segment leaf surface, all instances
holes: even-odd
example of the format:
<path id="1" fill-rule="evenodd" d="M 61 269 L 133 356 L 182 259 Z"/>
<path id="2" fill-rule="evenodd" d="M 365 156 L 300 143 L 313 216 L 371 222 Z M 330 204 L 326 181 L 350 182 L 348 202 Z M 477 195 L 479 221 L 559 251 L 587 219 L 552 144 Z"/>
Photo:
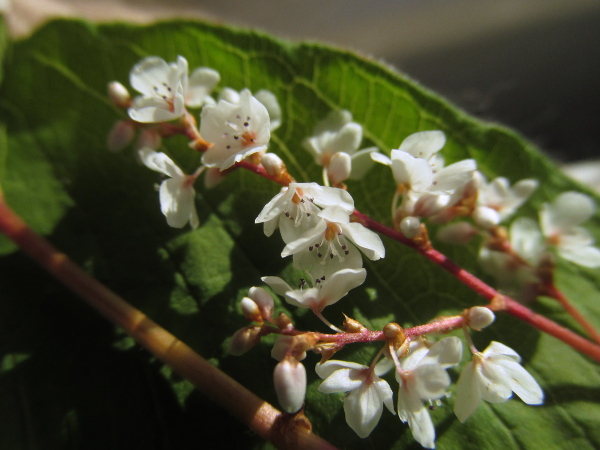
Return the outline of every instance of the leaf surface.
<path id="1" fill-rule="evenodd" d="M 284 245 L 277 236 L 266 238 L 254 220 L 264 204 L 278 192 L 278 186 L 238 169 L 215 189 L 197 188 L 201 226 L 196 231 L 168 229 L 152 185 L 160 181 L 156 174 L 137 164 L 130 147 L 117 155 L 106 151 L 106 137 L 115 120 L 126 117 L 105 98 L 106 83 L 115 79 L 126 84 L 130 68 L 144 56 L 157 55 L 170 62 L 183 54 L 192 68 L 205 65 L 221 72 L 220 87 L 270 89 L 278 98 L 283 110 L 283 126 L 274 133 L 270 149 L 285 159 L 291 173 L 300 181 L 320 181 L 320 170 L 300 143 L 331 109 L 347 109 L 364 128 L 363 148 L 374 144 L 385 152 L 397 147 L 407 135 L 421 130 L 442 129 L 449 139 L 443 153 L 448 163 L 471 156 L 488 177 L 536 178 L 542 182 L 531 203 L 536 207 L 565 190 L 580 190 L 528 143 L 511 131 L 474 120 L 397 72 L 359 56 L 315 44 L 290 44 L 253 32 L 184 21 L 137 27 L 121 24 L 97 26 L 77 21 L 56 21 L 45 26 L 27 40 L 11 43 L 5 56 L 0 105 L 0 183 L 9 204 L 33 226 L 104 283 L 264 399 L 276 404 L 271 377 L 275 361 L 270 356 L 269 339 L 242 357 L 226 356 L 227 338 L 246 323 L 238 307 L 239 299 L 265 275 L 281 276 L 293 285 L 300 275 L 279 255 Z M 196 448 L 208 439 L 219 438 L 223 447 L 244 448 L 267 446 L 125 337 L 17 252 L 10 242 L 0 237 L 0 293 L 0 399 L 0 448 Z M 490 340 L 499 340 L 520 352 L 526 367 L 542 385 L 547 399 L 542 407 L 528 407 L 516 399 L 500 405 L 484 405 L 462 426 L 452 414 L 452 398 L 433 411 L 438 448 L 560 448 L 568 444 L 583 449 L 600 448 L 600 367 L 563 344 L 503 315 L 489 331 L 474 337 L 482 350 Z M 392 320 L 408 327 L 485 302 L 433 264 L 406 248 L 386 240 L 386 259 L 366 265 L 369 275 L 365 284 L 325 311 L 331 322 L 341 323 L 342 312 L 377 330 Z M 317 393 L 318 379 L 311 366 L 319 360 L 312 354 L 305 361 L 310 378 L 305 410 L 317 433 L 342 448 L 418 448 L 407 426 L 387 412 L 369 439 L 359 439 L 345 424 L 341 396 Z M 596 326 L 600 328 L 599 273 L 561 262 L 557 274 L 559 286 Z M 386 223 L 394 186 L 388 169 L 378 165 L 361 181 L 348 183 L 358 209 Z M 181 138 L 164 140 L 165 149 L 190 174 L 200 161 Z M 443 248 L 454 260 L 483 277 L 476 263 L 476 247 Z M 278 309 L 292 315 L 298 328 L 326 331 L 314 317 L 280 303 Z M 578 331 L 578 327 L 551 300 L 542 300 L 533 308 Z M 366 364 L 378 349 L 375 345 L 345 349 L 338 357 Z M 598 214 L 586 226 L 600 239 L 600 220 Z M 535 210 L 529 205 L 521 213 L 535 218 Z"/>

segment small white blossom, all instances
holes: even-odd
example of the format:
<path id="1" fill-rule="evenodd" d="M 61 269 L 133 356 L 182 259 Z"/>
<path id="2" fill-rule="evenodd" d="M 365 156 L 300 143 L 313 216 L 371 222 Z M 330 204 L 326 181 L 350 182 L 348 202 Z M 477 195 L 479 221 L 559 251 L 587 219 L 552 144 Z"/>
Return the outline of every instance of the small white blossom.
<path id="1" fill-rule="evenodd" d="M 264 105 L 268 112 L 270 120 L 270 130 L 273 132 L 282 125 L 282 112 L 276 96 L 270 91 L 263 89 L 261 89 L 253 95 L 258 101 Z M 230 88 L 224 88 L 220 93 L 218 99 L 226 101 L 233 104 L 239 104 L 240 100 L 240 93 Z"/>
<path id="2" fill-rule="evenodd" d="M 350 111 L 342 110 L 340 111 L 331 111 L 328 116 L 316 125 L 312 136 L 303 141 L 303 145 L 313 156 L 317 164 L 323 166 L 326 170 L 335 169 L 338 183 L 340 171 L 339 162 L 337 167 L 330 167 L 334 155 L 341 153 L 349 154 L 350 160 L 343 156 L 344 164 L 344 171 L 349 172 L 352 179 L 359 179 L 373 166 L 369 154 L 376 151 L 376 146 L 358 150 L 363 137 L 362 126 L 353 121 Z"/>
<path id="3" fill-rule="evenodd" d="M 354 201 L 348 192 L 341 189 L 321 186 L 315 183 L 293 183 L 282 189 L 263 209 L 256 219 L 255 223 L 264 223 L 264 231 L 267 236 L 271 236 L 274 230 L 279 226 L 281 230 L 283 240 L 287 243 L 297 239 L 303 233 L 316 224 L 317 215 L 320 211 L 319 207 L 338 206 L 350 213 L 354 210 Z"/>
<path id="4" fill-rule="evenodd" d="M 565 192 L 558 196 L 554 202 L 544 204 L 540 211 L 540 223 L 543 234 L 547 238 L 548 243 L 555 246 L 560 256 L 572 262 L 585 267 L 600 267 L 600 249 L 593 246 L 594 240 L 590 232 L 579 225 L 589 219 L 595 213 L 595 204 L 591 198 L 586 195 L 575 192 Z"/>
<path id="5" fill-rule="evenodd" d="M 202 109 L 200 132 L 204 139 L 213 144 L 203 155 L 202 162 L 209 167 L 218 167 L 222 172 L 252 154 L 265 152 L 270 138 L 270 128 L 269 115 L 265 106 L 252 96 L 249 90 L 245 89 L 240 94 L 239 103 L 235 104 L 221 99 L 216 105 L 207 105 Z"/>
<path id="6" fill-rule="evenodd" d="M 193 107 L 198 107 L 205 103 L 215 103 L 209 95 L 219 80 L 219 75 L 216 71 L 206 68 L 197 68 L 188 80 L 188 63 L 184 57 L 179 56 L 176 63 L 168 63 L 155 55 L 144 59 L 134 66 L 130 73 L 130 85 L 143 95 L 134 98 L 132 104 L 128 111 L 131 118 L 136 121 L 146 123 L 171 121 L 180 117 L 184 114 L 186 104 Z"/>
<path id="7" fill-rule="evenodd" d="M 294 413 L 300 410 L 303 406 L 306 390 L 306 371 L 303 365 L 297 359 L 290 357 L 286 357 L 276 365 L 274 372 L 274 384 L 279 403 L 283 410 L 289 413 Z"/>
<path id="8" fill-rule="evenodd" d="M 358 223 L 351 223 L 349 219 L 349 213 L 340 206 L 330 206 L 320 211 L 317 215 L 320 219 L 313 228 L 308 230 L 295 240 L 287 244 L 282 253 L 282 257 L 294 254 L 294 262 L 296 267 L 307 271 L 318 278 L 322 274 L 326 276 L 343 268 L 355 268 L 362 267 L 362 257 L 355 247 L 358 247 L 370 260 L 377 260 L 385 256 L 385 249 L 379 235 Z"/>
<path id="9" fill-rule="evenodd" d="M 400 360 L 400 366 L 396 370 L 396 378 L 400 384 L 397 411 L 399 418 L 404 422 L 408 422 L 416 441 L 426 448 L 435 448 L 435 429 L 428 410 L 423 401 L 437 400 L 445 396 L 448 387 L 451 381 L 445 369 L 455 365 L 459 363 L 462 355 L 462 342 L 456 337 L 448 337 L 442 339 L 429 348 L 427 344 L 422 341 L 411 343 L 409 355 Z"/>
<path id="10" fill-rule="evenodd" d="M 511 216 L 531 195 L 538 185 L 537 180 L 531 179 L 520 180 L 511 187 L 509 181 L 503 177 L 499 177 L 488 183 L 483 174 L 476 172 L 475 176 L 478 193 L 477 200 L 477 207 L 474 212 L 473 216 L 475 221 L 484 228 L 489 229 Z"/>
<path id="11" fill-rule="evenodd" d="M 322 393 L 336 393 L 349 392 L 344 401 L 345 418 L 349 426 L 362 438 L 367 437 L 377 424 L 383 411 L 383 404 L 394 414 L 393 393 L 388 383 L 380 377 L 376 366 L 373 370 L 367 366 L 355 363 L 337 360 L 329 360 L 322 364 L 317 364 L 316 371 L 321 378 L 325 379 L 317 389 Z"/>
<path id="12" fill-rule="evenodd" d="M 302 289 L 293 289 L 279 277 L 263 277 L 262 280 L 267 284 L 278 294 L 284 296 L 288 303 L 301 308 L 308 308 L 317 314 L 320 314 L 324 308 L 337 302 L 342 298 L 347 295 L 350 290 L 362 284 L 366 278 L 366 270 L 362 268 L 358 269 L 345 269 L 337 272 L 327 279 L 316 282 L 314 287 Z"/>
<path id="13" fill-rule="evenodd" d="M 533 377 L 519 364 L 521 358 L 515 351 L 503 344 L 493 341 L 484 351 L 473 355 L 473 360 L 465 366 L 457 383 L 457 396 L 454 411 L 459 420 L 463 422 L 473 413 L 482 399 L 491 403 L 501 403 L 506 401 L 511 397 L 513 392 L 519 396 L 526 404 L 535 405 L 543 403 L 543 393 L 540 387 Z"/>
<path id="14" fill-rule="evenodd" d="M 162 182 L 159 189 L 159 195 L 162 213 L 166 216 L 167 222 L 171 227 L 182 228 L 188 221 L 192 228 L 197 228 L 199 224 L 195 203 L 195 192 L 193 184 L 199 173 L 191 175 L 186 175 L 168 156 L 163 153 L 159 153 L 149 148 L 143 148 L 138 151 L 140 159 L 144 165 L 153 170 L 161 173 L 170 177 Z"/>

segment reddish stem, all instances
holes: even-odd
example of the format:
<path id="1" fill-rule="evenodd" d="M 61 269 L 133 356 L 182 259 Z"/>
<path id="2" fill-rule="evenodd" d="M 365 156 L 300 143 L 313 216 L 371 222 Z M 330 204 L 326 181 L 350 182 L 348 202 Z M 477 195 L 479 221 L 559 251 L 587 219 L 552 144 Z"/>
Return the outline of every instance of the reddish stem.
<path id="1" fill-rule="evenodd" d="M 296 415 L 284 414 L 251 392 L 207 361 L 192 349 L 86 273 L 35 232 L 13 211 L 7 206 L 0 191 L 0 231 L 20 246 L 23 251 L 113 323 L 121 327 L 140 344 L 192 383 L 209 398 L 247 425 L 260 436 L 272 442 L 280 448 L 297 448 L 334 449 L 331 444 L 310 432 L 310 424 L 301 413 Z"/>

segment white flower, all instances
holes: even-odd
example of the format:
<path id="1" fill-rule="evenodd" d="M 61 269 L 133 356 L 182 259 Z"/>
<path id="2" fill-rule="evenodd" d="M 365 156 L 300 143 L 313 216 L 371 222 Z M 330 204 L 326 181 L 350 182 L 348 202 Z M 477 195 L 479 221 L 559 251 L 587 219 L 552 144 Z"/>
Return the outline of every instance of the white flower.
<path id="1" fill-rule="evenodd" d="M 553 203 L 542 205 L 540 212 L 540 223 L 542 231 L 548 242 L 555 246 L 560 256 L 579 265 L 586 267 L 600 267 L 600 249 L 593 247 L 594 240 L 590 232 L 579 225 L 590 218 L 595 213 L 595 204 L 591 198 L 583 194 L 575 192 L 565 192 L 558 196 Z"/>
<path id="2" fill-rule="evenodd" d="M 466 365 L 461 374 L 457 383 L 457 396 L 454 411 L 459 420 L 463 422 L 473 413 L 482 399 L 491 403 L 499 403 L 507 401 L 511 397 L 513 392 L 519 396 L 526 404 L 535 405 L 543 403 L 543 393 L 540 387 L 533 377 L 519 364 L 521 358 L 515 351 L 503 344 L 493 341 L 483 352 L 474 354 L 471 362 Z"/>
<path id="3" fill-rule="evenodd" d="M 264 223 L 264 231 L 267 236 L 271 236 L 276 227 L 280 227 L 283 240 L 287 243 L 298 238 L 304 232 L 315 225 L 320 208 L 337 205 L 345 210 L 350 214 L 354 209 L 353 199 L 347 191 L 335 188 L 321 186 L 315 183 L 293 183 L 282 189 L 263 209 L 256 219 L 255 223 Z"/>
<path id="4" fill-rule="evenodd" d="M 282 111 L 275 95 L 271 92 L 265 89 L 261 89 L 253 95 L 258 101 L 264 105 L 268 112 L 270 120 L 270 128 L 271 132 L 274 131 L 281 126 L 282 120 Z M 230 88 L 224 88 L 220 93 L 218 99 L 226 101 L 233 104 L 239 104 L 240 98 L 240 93 Z"/>
<path id="5" fill-rule="evenodd" d="M 235 104 L 221 99 L 216 105 L 207 105 L 202 109 L 200 132 L 204 139 L 214 145 L 203 154 L 202 163 L 209 167 L 219 167 L 223 171 L 252 154 L 266 151 L 270 136 L 270 128 L 269 115 L 265 106 L 252 96 L 249 90 L 245 89 L 240 93 L 239 103 Z"/>
<path id="6" fill-rule="evenodd" d="M 400 384 L 397 410 L 399 418 L 404 422 L 408 422 L 416 441 L 426 448 L 435 448 L 435 429 L 427 408 L 423 402 L 425 400 L 435 400 L 444 397 L 451 381 L 445 369 L 458 364 L 462 355 L 462 342 L 456 337 L 448 337 L 442 339 L 429 348 L 424 342 L 420 341 L 411 344 L 411 350 L 407 357 L 400 360 L 400 366 L 396 371 L 396 378 Z"/>
<path id="7" fill-rule="evenodd" d="M 511 187 L 509 181 L 503 177 L 499 177 L 488 183 L 483 174 L 476 172 L 475 177 L 478 191 L 477 202 L 478 207 L 474 210 L 474 219 L 485 228 L 491 228 L 507 218 L 515 212 L 530 196 L 537 187 L 539 183 L 533 179 L 524 179 L 516 183 Z"/>
<path id="8" fill-rule="evenodd" d="M 373 370 L 367 366 L 350 362 L 335 360 L 329 360 L 322 364 L 317 364 L 316 371 L 321 378 L 325 379 L 317 389 L 322 393 L 336 393 L 349 392 L 344 401 L 344 410 L 347 423 L 361 438 L 367 437 L 377 424 L 381 416 L 384 404 L 394 414 L 393 393 L 388 383 L 379 377 L 377 366 Z"/>
<path id="9" fill-rule="evenodd" d="M 138 151 L 140 159 L 144 165 L 153 170 L 161 173 L 170 177 L 162 182 L 159 189 L 159 195 L 162 213 L 166 216 L 167 222 L 171 227 L 182 228 L 189 221 L 192 228 L 197 228 L 199 224 L 195 203 L 195 191 L 192 185 L 200 172 L 190 175 L 186 175 L 166 154 L 156 152 L 149 148 L 143 148 Z"/>
<path id="10" fill-rule="evenodd" d="M 438 213 L 443 209 L 456 203 L 462 196 L 462 190 L 472 178 L 476 165 L 473 159 L 463 160 L 443 168 L 443 159 L 436 154 L 445 145 L 445 134 L 440 131 L 425 131 L 412 134 L 405 139 L 399 149 L 391 151 L 391 158 L 379 153 L 372 153 L 371 158 L 377 162 L 390 166 L 395 180 L 398 186 L 398 192 L 403 194 L 402 203 L 398 208 L 393 204 L 394 217 L 399 211 L 401 218 L 409 216 L 420 217 L 426 217 Z"/>
<path id="11" fill-rule="evenodd" d="M 197 68 L 188 80 L 188 63 L 184 57 L 179 56 L 176 63 L 169 64 L 159 57 L 152 56 L 144 59 L 134 66 L 130 73 L 130 85 L 143 95 L 136 97 L 128 111 L 131 118 L 136 121 L 146 123 L 171 121 L 180 117 L 184 114 L 184 104 L 197 108 L 205 103 L 214 103 L 209 94 L 218 82 L 220 77 L 216 71 L 206 68 Z"/>
<path id="12" fill-rule="evenodd" d="M 274 371 L 274 384 L 279 403 L 283 410 L 289 413 L 294 413 L 301 409 L 304 401 L 306 390 L 306 371 L 303 365 L 294 358 L 290 357 L 285 357 L 282 361 L 277 364 Z"/>
<path id="13" fill-rule="evenodd" d="M 277 294 L 284 296 L 288 303 L 301 308 L 308 308 L 317 314 L 320 314 L 324 308 L 337 302 L 342 298 L 347 295 L 350 290 L 362 284 L 366 278 L 366 270 L 362 268 L 358 269 L 345 269 L 337 272 L 327 279 L 316 282 L 314 287 L 303 289 L 293 289 L 284 281 L 280 278 L 276 277 L 263 277 L 262 281 L 269 285 Z"/>
<path id="14" fill-rule="evenodd" d="M 385 256 L 385 249 L 379 236 L 359 223 L 350 223 L 348 211 L 339 206 L 330 206 L 320 211 L 317 215 L 320 219 L 313 228 L 308 230 L 295 240 L 286 245 L 281 255 L 285 257 L 289 255 L 294 255 L 294 263 L 296 267 L 307 271 L 319 279 L 321 275 L 327 275 L 344 268 L 357 268 L 362 267 L 362 258 L 356 247 L 360 248 L 363 253 L 371 260 L 377 260 Z"/>
<path id="15" fill-rule="evenodd" d="M 315 126 L 312 136 L 303 141 L 303 145 L 313 156 L 317 164 L 329 169 L 335 154 L 344 153 L 350 156 L 351 162 L 344 157 L 336 157 L 340 159 L 332 169 L 337 176 L 336 182 L 342 181 L 340 174 L 348 171 L 350 166 L 350 179 L 360 179 L 371 168 L 372 164 L 369 154 L 377 150 L 375 146 L 358 151 L 362 138 L 362 126 L 352 121 L 352 116 L 349 111 L 343 110 L 340 111 L 331 111 L 326 118 Z M 344 165 L 340 164 L 342 158 Z"/>

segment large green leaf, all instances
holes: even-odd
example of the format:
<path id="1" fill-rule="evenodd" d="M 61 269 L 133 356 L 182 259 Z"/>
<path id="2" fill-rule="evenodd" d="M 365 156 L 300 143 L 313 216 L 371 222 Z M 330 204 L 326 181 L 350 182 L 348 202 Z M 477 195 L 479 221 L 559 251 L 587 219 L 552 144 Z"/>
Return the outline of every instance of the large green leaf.
<path id="1" fill-rule="evenodd" d="M 124 116 L 105 99 L 105 84 L 112 79 L 126 82 L 131 66 L 144 56 L 158 55 L 170 61 L 183 54 L 192 66 L 212 66 L 222 74 L 221 87 L 269 89 L 277 95 L 284 112 L 284 125 L 274 133 L 271 149 L 281 155 L 298 181 L 319 180 L 320 171 L 299 143 L 332 108 L 349 109 L 365 129 L 365 142 L 386 151 L 397 147 L 405 136 L 419 130 L 442 129 L 449 138 L 444 154 L 448 162 L 472 156 L 488 176 L 505 175 L 514 180 L 533 176 L 542 182 L 531 204 L 538 205 L 563 190 L 580 188 L 565 178 L 529 144 L 510 131 L 474 120 L 396 72 L 347 52 L 310 44 L 289 44 L 253 32 L 181 21 L 141 28 L 124 25 L 96 26 L 80 22 L 61 21 L 48 24 L 27 40 L 11 44 L 4 62 L 4 79 L 0 96 L 0 125 L 7 128 L 6 142 L 0 138 L 0 183 L 9 203 L 32 225 L 103 282 L 266 400 L 276 403 L 270 376 L 274 365 L 267 342 L 242 357 L 226 356 L 226 340 L 244 321 L 236 303 L 261 275 L 295 276 L 289 261 L 279 257 L 283 243 L 276 237 L 267 239 L 253 220 L 278 187 L 245 171 L 236 171 L 214 190 L 199 189 L 200 228 L 194 231 L 169 229 L 160 213 L 154 186 L 157 176 L 136 163 L 131 151 L 111 155 L 106 149 L 106 134 L 116 119 Z M 18 253 L 3 238 L 0 279 L 0 448 L 197 448 L 210 439 L 221 439 L 219 447 L 246 448 L 264 444 L 138 347 Z M 598 366 L 563 344 L 508 317 L 500 317 L 490 330 L 474 338 L 482 348 L 493 338 L 516 349 L 546 392 L 545 405 L 532 408 L 515 399 L 500 405 L 483 405 L 463 426 L 451 415 L 452 398 L 433 412 L 440 448 L 600 448 L 600 372 Z M 392 320 L 410 326 L 484 301 L 413 251 L 386 240 L 387 258 L 367 265 L 369 275 L 366 284 L 326 311 L 329 318 L 339 323 L 343 312 L 377 329 Z M 310 368 L 318 359 L 313 354 L 305 360 L 309 375 L 306 411 L 318 434 L 344 448 L 416 448 L 409 429 L 387 413 L 369 439 L 359 439 L 345 424 L 340 396 L 318 394 L 318 379 Z M 559 285 L 595 325 L 600 327 L 600 276 L 594 271 L 563 264 L 558 268 Z M 386 168 L 377 166 L 364 180 L 349 185 L 358 208 L 385 223 L 394 186 Z M 166 149 L 188 170 L 199 162 L 181 138 L 165 142 Z M 474 248 L 444 248 L 450 256 L 479 275 Z M 578 328 L 552 301 L 546 299 L 533 307 L 569 327 Z M 345 349 L 339 357 L 365 363 L 378 350 L 374 345 Z M 299 328 L 324 330 L 314 317 L 278 306 L 292 314 Z M 588 227 L 600 239 L 600 221 L 597 215 Z M 535 216 L 531 206 L 523 214 Z"/>

